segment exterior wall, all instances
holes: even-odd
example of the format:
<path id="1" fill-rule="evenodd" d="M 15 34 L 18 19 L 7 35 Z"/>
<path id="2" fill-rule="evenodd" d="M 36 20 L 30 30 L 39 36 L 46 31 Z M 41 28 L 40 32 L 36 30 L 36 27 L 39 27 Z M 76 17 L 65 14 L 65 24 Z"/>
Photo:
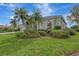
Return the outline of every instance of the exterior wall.
<path id="1" fill-rule="evenodd" d="M 55 26 L 55 20 L 57 23 L 56 27 L 57 26 L 61 26 L 61 29 L 64 29 L 66 27 L 64 22 L 60 19 L 54 19 L 53 24 L 53 29 Z"/>
<path id="2" fill-rule="evenodd" d="M 63 20 L 61 24 L 62 29 L 66 28 L 66 26 L 64 22 L 63 24 Z"/>
<path id="3" fill-rule="evenodd" d="M 59 27 L 60 25 L 63 30 L 65 27 L 66 27 L 64 22 L 60 19 L 51 19 L 50 21 L 52 24 L 52 29 L 54 29 L 55 25 L 55 20 L 58 21 L 56 22 Z M 49 20 L 45 20 L 44 22 L 43 20 L 43 23 L 39 25 L 38 24 L 38 29 L 47 29 L 48 28 L 47 25 Z"/>
<path id="4" fill-rule="evenodd" d="M 20 25 L 20 31 L 21 31 L 25 30 L 25 26 L 24 25 Z"/>
<path id="5" fill-rule="evenodd" d="M 47 29 L 47 22 L 49 21 L 45 20 L 47 21 L 43 21 L 43 23 L 39 25 L 37 26 L 39 26 L 38 29 Z"/>
<path id="6" fill-rule="evenodd" d="M 51 21 L 52 25 L 52 30 L 54 27 L 54 19 L 49 20 Z"/>

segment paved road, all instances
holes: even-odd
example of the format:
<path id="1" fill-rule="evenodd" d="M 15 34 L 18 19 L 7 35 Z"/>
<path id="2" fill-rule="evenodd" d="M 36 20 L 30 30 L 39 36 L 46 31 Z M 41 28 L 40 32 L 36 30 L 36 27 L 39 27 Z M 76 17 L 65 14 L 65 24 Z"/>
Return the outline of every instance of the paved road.
<path id="1" fill-rule="evenodd" d="M 23 32 L 21 31 L 18 31 L 14 32 L 10 32 L 0 33 L 1 34 L 9 34 L 14 33 Z"/>

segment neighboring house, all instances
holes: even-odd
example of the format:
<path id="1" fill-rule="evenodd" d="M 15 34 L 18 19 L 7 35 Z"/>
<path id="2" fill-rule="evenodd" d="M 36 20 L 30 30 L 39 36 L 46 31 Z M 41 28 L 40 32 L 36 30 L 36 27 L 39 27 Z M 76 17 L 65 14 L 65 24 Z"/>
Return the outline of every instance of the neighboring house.
<path id="1" fill-rule="evenodd" d="M 41 22 L 38 26 L 37 24 L 37 29 L 47 29 L 51 28 L 54 29 L 56 25 L 57 26 L 60 26 L 62 30 L 63 29 L 66 27 L 66 23 L 63 16 L 47 16 L 43 18 L 42 23 Z M 20 25 L 20 30 L 24 30 L 26 28 L 22 25 Z M 31 29 L 32 29 L 32 28 L 31 27 Z"/>
<path id="2" fill-rule="evenodd" d="M 22 24 L 21 24 L 17 26 L 19 27 L 17 28 L 20 28 L 20 32 L 21 31 L 25 29 L 25 26 Z"/>
<path id="3" fill-rule="evenodd" d="M 0 25 L 0 29 L 3 29 L 7 27 L 3 25 Z"/>

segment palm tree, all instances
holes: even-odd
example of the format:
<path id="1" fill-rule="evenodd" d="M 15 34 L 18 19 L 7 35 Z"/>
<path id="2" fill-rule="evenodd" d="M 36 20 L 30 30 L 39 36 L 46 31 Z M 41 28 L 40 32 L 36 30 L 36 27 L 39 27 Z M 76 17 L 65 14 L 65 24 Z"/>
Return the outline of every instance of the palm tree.
<path id="1" fill-rule="evenodd" d="M 41 22 L 42 24 L 42 17 L 41 13 L 39 9 L 36 9 L 33 14 L 32 17 L 32 21 L 34 24 L 34 29 L 37 30 L 37 27 L 40 27 L 38 26 Z"/>
<path id="2" fill-rule="evenodd" d="M 16 8 L 15 11 L 15 16 L 18 21 L 20 21 L 20 19 L 27 30 L 26 20 L 27 22 L 28 19 L 28 11 L 23 8 Z"/>
<path id="3" fill-rule="evenodd" d="M 12 18 L 10 23 L 12 27 L 12 29 L 16 29 L 15 28 L 17 25 L 15 18 Z"/>
<path id="4" fill-rule="evenodd" d="M 32 30 L 33 20 L 31 16 L 29 16 L 27 21 L 26 22 L 27 28 L 28 30 Z"/>
<path id="5" fill-rule="evenodd" d="M 75 22 L 78 24 L 78 29 L 79 27 L 79 6 L 75 5 L 72 9 L 71 11 L 71 15 L 67 16 L 67 18 L 71 23 L 71 25 L 74 21 Z"/>

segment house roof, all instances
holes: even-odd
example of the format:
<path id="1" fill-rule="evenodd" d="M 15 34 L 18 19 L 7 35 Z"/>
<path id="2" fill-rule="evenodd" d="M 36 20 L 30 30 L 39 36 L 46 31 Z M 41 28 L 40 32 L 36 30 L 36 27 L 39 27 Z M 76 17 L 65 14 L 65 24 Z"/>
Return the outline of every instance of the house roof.
<path id="1" fill-rule="evenodd" d="M 46 16 L 42 19 L 45 20 L 51 20 L 55 19 L 58 20 L 56 19 L 61 18 L 61 21 L 62 19 L 65 24 L 66 24 L 66 23 L 63 16 L 59 15 L 57 16 Z"/>

